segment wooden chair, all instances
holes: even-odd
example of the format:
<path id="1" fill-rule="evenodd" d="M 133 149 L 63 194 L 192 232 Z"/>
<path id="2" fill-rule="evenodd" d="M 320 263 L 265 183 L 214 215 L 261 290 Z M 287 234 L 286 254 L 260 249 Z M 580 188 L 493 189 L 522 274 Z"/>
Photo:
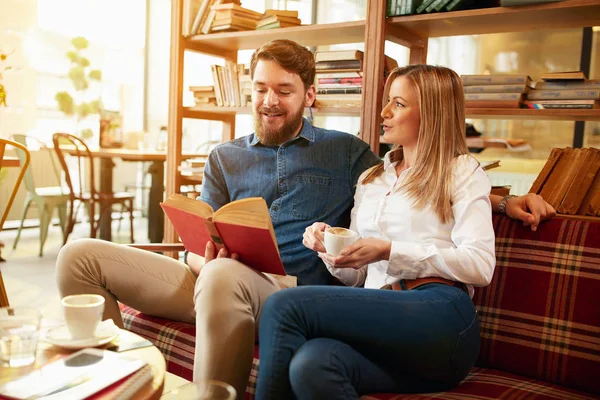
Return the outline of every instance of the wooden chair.
<path id="1" fill-rule="evenodd" d="M 70 205 L 64 242 L 66 242 L 74 227 L 77 211 L 81 203 L 87 206 L 90 223 L 90 237 L 96 238 L 101 218 L 112 218 L 112 205 L 121 204 L 130 215 L 130 224 L 131 242 L 134 242 L 133 212 L 135 195 L 128 192 L 103 193 L 97 190 L 95 182 L 94 159 L 87 145 L 80 138 L 64 133 L 54 133 L 53 138 L 54 146 L 65 175 L 67 185 L 70 191 Z M 69 157 L 73 158 L 76 164 L 76 168 L 69 168 L 67 161 Z M 99 208 L 99 213 L 96 219 L 96 204 Z M 84 168 L 87 164 L 88 171 L 87 175 Z M 87 176 L 87 180 L 83 179 Z"/>
<path id="2" fill-rule="evenodd" d="M 23 152 L 25 156 L 24 161 L 21 161 L 20 166 L 20 171 L 15 183 L 7 204 L 0 220 L 0 232 L 7 217 L 21 182 L 23 179 L 30 162 L 30 156 L 29 152 L 25 146 L 19 143 L 2 138 L 0 138 L 0 170 L 2 167 L 2 159 L 4 158 L 6 146 L 10 146 Z M 0 274 L 0 307 L 5 307 L 9 306 L 9 303 L 4 284 L 1 273 Z"/>
<path id="3" fill-rule="evenodd" d="M 17 235 L 13 244 L 13 249 L 16 249 L 21 233 L 25 217 L 30 206 L 33 202 L 39 208 L 40 232 L 40 239 L 39 256 L 43 256 L 43 249 L 47 236 L 49 226 L 55 209 L 57 208 L 64 240 L 66 225 L 66 216 L 67 204 L 69 201 L 69 189 L 61 186 L 36 187 L 31 168 L 27 168 L 24 178 L 24 183 L 27 193 L 25 200 L 20 224 Z M 57 181 L 60 185 L 61 179 L 60 172 L 50 148 L 36 138 L 22 134 L 15 134 L 10 137 L 15 141 L 24 145 L 31 151 L 36 150 L 45 151 L 50 161 L 47 165 L 51 165 L 54 171 Z M 24 154 L 20 149 L 15 149 L 22 163 Z"/>

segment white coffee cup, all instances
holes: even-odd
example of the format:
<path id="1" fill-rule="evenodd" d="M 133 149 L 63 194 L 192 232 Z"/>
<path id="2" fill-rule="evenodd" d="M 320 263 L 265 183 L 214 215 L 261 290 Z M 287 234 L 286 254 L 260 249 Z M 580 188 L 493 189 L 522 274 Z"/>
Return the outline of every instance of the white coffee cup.
<path id="1" fill-rule="evenodd" d="M 345 228 L 337 227 L 330 227 L 325 230 L 324 235 L 324 244 L 326 251 L 329 255 L 338 256 L 344 248 L 354 243 L 358 238 L 358 234 L 351 230 Z"/>
<path id="2" fill-rule="evenodd" d="M 82 339 L 94 337 L 96 329 L 102 318 L 105 304 L 105 300 L 102 296 L 94 294 L 79 294 L 64 297 L 61 302 L 67 327 L 73 339 Z"/>

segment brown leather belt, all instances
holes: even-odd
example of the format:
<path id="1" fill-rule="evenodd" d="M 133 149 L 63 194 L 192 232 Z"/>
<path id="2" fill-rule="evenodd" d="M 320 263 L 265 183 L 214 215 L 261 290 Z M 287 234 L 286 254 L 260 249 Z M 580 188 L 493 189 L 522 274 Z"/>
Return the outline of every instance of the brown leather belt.
<path id="1" fill-rule="evenodd" d="M 423 278 L 411 279 L 406 279 L 395 282 L 390 285 L 392 290 L 411 290 L 426 284 L 433 283 L 439 283 L 448 285 L 456 287 L 468 293 L 466 286 L 461 282 L 449 280 L 444 278 L 436 277 L 427 277 Z"/>

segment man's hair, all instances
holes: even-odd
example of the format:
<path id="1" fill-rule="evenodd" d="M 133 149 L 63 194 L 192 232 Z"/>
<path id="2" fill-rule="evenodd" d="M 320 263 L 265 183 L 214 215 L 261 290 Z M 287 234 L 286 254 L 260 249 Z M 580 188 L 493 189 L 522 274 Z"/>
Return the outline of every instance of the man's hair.
<path id="1" fill-rule="evenodd" d="M 298 74 L 303 82 L 305 90 L 314 84 L 315 74 L 315 62 L 313 54 L 307 49 L 297 43 L 290 40 L 278 39 L 267 43 L 255 51 L 251 57 L 250 68 L 250 75 L 253 80 L 255 68 L 259 60 L 269 60 L 277 62 L 286 71 Z"/>
<path id="2" fill-rule="evenodd" d="M 453 169 L 455 158 L 460 155 L 469 154 L 465 137 L 465 109 L 463 88 L 461 79 L 453 70 L 443 67 L 417 64 L 394 69 L 387 79 L 384 91 L 384 105 L 387 104 L 391 85 L 394 80 L 403 77 L 413 85 L 420 109 L 420 124 L 414 163 L 403 186 L 403 191 L 414 200 L 414 206 L 421 209 L 430 206 L 444 224 L 452 217 L 451 202 L 451 190 L 453 178 Z M 369 183 L 383 173 L 383 163 L 373 168 L 361 183 Z"/>

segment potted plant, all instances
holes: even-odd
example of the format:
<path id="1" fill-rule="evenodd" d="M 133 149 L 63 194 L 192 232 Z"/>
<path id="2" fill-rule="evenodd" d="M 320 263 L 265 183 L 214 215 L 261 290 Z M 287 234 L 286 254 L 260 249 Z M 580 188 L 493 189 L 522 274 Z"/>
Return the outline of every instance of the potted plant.
<path id="1" fill-rule="evenodd" d="M 100 82 L 102 79 L 102 71 L 91 68 L 89 59 L 83 55 L 83 51 L 88 48 L 88 41 L 83 37 L 75 37 L 71 41 L 74 50 L 67 51 L 66 56 L 70 61 L 71 65 L 68 75 L 75 91 L 73 95 L 66 91 L 58 92 L 55 96 L 59 108 L 66 116 L 76 116 L 76 130 L 80 137 L 85 140 L 89 139 L 93 136 L 93 132 L 90 128 L 79 131 L 79 125 L 82 120 L 91 115 L 100 114 L 102 109 L 102 103 L 99 97 L 95 100 L 86 101 L 89 97 L 88 92 L 93 81 Z"/>

